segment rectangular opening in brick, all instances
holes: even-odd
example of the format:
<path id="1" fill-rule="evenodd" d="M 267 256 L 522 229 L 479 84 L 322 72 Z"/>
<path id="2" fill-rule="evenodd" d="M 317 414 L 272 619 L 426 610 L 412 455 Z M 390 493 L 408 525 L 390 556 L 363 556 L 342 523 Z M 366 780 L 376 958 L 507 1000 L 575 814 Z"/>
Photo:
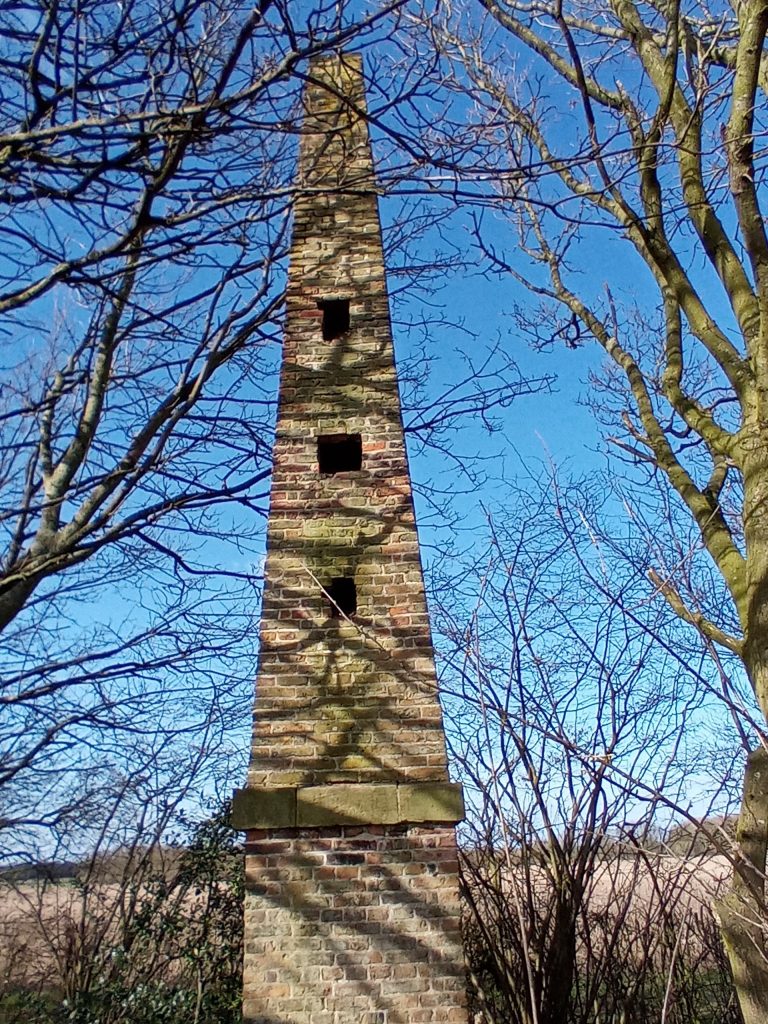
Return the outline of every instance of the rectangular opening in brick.
<path id="1" fill-rule="evenodd" d="M 331 616 L 337 618 L 344 616 L 353 616 L 357 610 L 357 597 L 354 579 L 347 577 L 332 578 L 327 588 L 331 606 Z"/>
<path id="2" fill-rule="evenodd" d="M 350 329 L 350 320 L 349 299 L 327 299 L 318 301 L 318 306 L 322 311 L 322 337 L 327 341 L 336 339 Z"/>
<path id="3" fill-rule="evenodd" d="M 362 443 L 360 434 L 335 434 L 317 436 L 317 449 L 319 472 L 325 475 L 332 475 L 337 473 L 360 470 L 362 463 Z"/>

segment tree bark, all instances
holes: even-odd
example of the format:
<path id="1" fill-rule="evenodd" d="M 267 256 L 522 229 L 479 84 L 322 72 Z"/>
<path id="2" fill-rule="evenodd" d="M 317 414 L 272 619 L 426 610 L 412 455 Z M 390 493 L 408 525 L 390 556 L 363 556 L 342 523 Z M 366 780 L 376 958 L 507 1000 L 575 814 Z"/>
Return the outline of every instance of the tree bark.
<path id="1" fill-rule="evenodd" d="M 748 755 L 741 806 L 736 833 L 739 859 L 734 869 L 731 890 L 715 907 L 732 972 L 735 986 L 745 1024 L 766 1024 L 768 1020 L 768 960 L 766 953 L 765 872 L 768 841 L 768 752 L 760 745 Z"/>
<path id="2" fill-rule="evenodd" d="M 736 855 L 730 892 L 715 907 L 720 924 L 745 1024 L 768 1024 L 768 914 L 766 910 L 766 858 L 768 851 L 768 752 L 761 743 L 748 754 L 736 833 Z M 741 600 L 736 599 L 744 634 L 743 662 L 762 712 L 768 719 L 768 447 L 765 442 L 768 430 L 762 423 L 767 404 L 758 385 L 749 423 L 743 429 L 739 444 L 744 482 L 743 518 L 746 550 L 744 591 Z"/>

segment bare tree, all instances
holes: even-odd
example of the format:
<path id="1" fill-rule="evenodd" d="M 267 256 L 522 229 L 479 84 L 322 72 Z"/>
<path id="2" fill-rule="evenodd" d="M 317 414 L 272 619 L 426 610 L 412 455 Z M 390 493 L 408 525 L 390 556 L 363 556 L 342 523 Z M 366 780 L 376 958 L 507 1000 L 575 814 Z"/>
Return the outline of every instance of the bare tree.
<path id="1" fill-rule="evenodd" d="M 348 44 L 371 44 L 396 17 L 402 0 L 389 0 L 363 13 L 349 5 L 308 5 L 300 12 L 271 0 L 253 6 L 195 0 L 170 5 L 141 0 L 118 4 L 33 1 L 0 9 L 2 108 L 0 115 L 0 342 L 4 374 L 0 395 L 0 624 L 1 636 L 0 812 L 6 857 L 22 856 L 39 836 L 97 829 L 104 802 L 130 778 L 148 778 L 182 765 L 220 775 L 233 755 L 226 742 L 235 716 L 244 724 L 253 662 L 253 615 L 258 596 L 261 526 L 265 512 L 287 228 L 294 194 L 294 158 L 301 125 L 300 94 L 312 57 Z"/>
<path id="2" fill-rule="evenodd" d="M 438 157 L 424 174 L 454 181 L 454 195 L 472 204 L 468 217 L 488 271 L 523 283 L 539 301 L 519 311 L 518 324 L 539 346 L 597 344 L 606 360 L 594 394 L 615 451 L 643 487 L 663 478 L 670 504 L 688 516 L 679 564 L 650 566 L 652 592 L 713 648 L 738 657 L 763 715 L 750 740 L 738 838 L 740 851 L 731 892 L 718 909 L 747 1024 L 768 1020 L 768 959 L 766 955 L 766 850 L 768 846 L 768 759 L 764 741 L 768 696 L 768 457 L 766 364 L 768 243 L 764 221 L 766 38 L 768 5 L 754 0 L 737 3 L 546 0 L 481 0 L 447 6 L 422 18 L 413 45 L 443 56 L 432 77 L 444 93 L 440 119 L 431 109 L 420 125 L 419 140 Z M 695 586 L 696 595 L 722 595 L 718 600 L 695 604 L 685 580 L 705 580 L 714 570 L 726 587 Z"/>
<path id="3" fill-rule="evenodd" d="M 215 818 L 179 831 L 175 842 L 160 842 L 160 832 L 169 824 L 135 799 L 115 801 L 103 832 L 104 846 L 78 862 L 53 862 L 5 871 L 0 896 L 3 908 L 0 1006 L 9 1021 L 98 1020 L 102 1022 L 168 1020 L 212 1024 L 240 1020 L 241 1002 L 243 859 L 228 820 L 228 804 Z M 124 843 L 109 848 L 107 841 L 123 830 Z"/>
<path id="4" fill-rule="evenodd" d="M 738 733 L 712 730 L 722 711 L 718 664 L 686 642 L 685 627 L 662 605 L 647 602 L 645 578 L 641 544 L 621 552 L 598 540 L 604 497 L 595 483 L 578 485 L 531 480 L 492 515 L 487 550 L 475 552 L 475 565 L 445 564 L 450 577 L 435 580 L 438 649 L 443 659 L 442 687 L 451 711 L 450 745 L 469 797 L 462 858 L 467 950 L 476 1012 L 482 1021 L 540 1024 L 710 1020 L 741 1022 L 733 987 L 710 905 L 722 893 L 738 856 L 723 825 L 738 794 Z M 679 822 L 673 846 L 664 841 L 672 822 Z"/>
<path id="5" fill-rule="evenodd" d="M 148 0 L 110 6 L 95 1 L 32 2 L 0 9 L 3 102 L 0 117 L 0 344 L 4 358 L 0 394 L 0 805 L 1 855 L 12 860 L 56 849 L 65 857 L 93 848 L 115 795 L 135 788 L 165 807 L 228 787 L 247 747 L 258 606 L 288 230 L 295 195 L 295 157 L 302 128 L 301 91 L 311 73 L 311 58 L 352 45 L 369 49 L 369 118 L 375 127 L 399 104 L 410 101 L 423 72 L 417 60 L 403 57 L 389 76 L 372 49 L 398 25 L 403 0 L 386 0 L 363 11 L 352 3 L 305 5 L 300 11 L 274 0 L 242 6 L 210 0 L 182 0 L 171 7 Z M 492 349 L 469 364 L 463 381 L 424 393 L 425 368 L 405 367 L 409 433 L 455 457 L 446 432 L 476 411 L 487 417 L 516 394 L 532 390 L 506 355 Z M 431 212 L 409 209 L 387 229 L 388 252 L 400 254 L 397 286 L 426 281 L 438 268 L 411 255 Z M 403 174 L 402 154 L 390 147 L 381 189 Z"/>

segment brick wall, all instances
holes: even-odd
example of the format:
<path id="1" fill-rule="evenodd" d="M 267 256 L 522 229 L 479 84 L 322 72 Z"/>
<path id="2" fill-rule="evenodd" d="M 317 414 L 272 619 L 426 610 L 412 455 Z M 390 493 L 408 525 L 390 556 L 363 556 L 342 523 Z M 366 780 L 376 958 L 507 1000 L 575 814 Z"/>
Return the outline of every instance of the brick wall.
<path id="1" fill-rule="evenodd" d="M 251 1024 L 387 1024 L 465 1021 L 463 964 L 459 939 L 454 824 L 462 815 L 460 787 L 450 785 L 397 387 L 379 221 L 359 58 L 343 57 L 313 63 L 306 95 L 289 279 L 251 758 L 247 787 L 236 795 L 234 822 L 248 832 L 244 1019 Z M 320 471 L 318 438 L 359 436 L 361 465 L 332 473 Z M 338 579 L 354 584 L 356 608 L 346 616 L 330 600 Z M 349 323 L 332 332 L 322 304 L 347 301 Z"/>
<path id="2" fill-rule="evenodd" d="M 408 778 L 425 780 L 446 778 L 446 760 L 394 363 L 377 205 L 366 123 L 339 106 L 337 98 L 319 85 L 307 89 L 307 131 L 302 140 L 300 182 L 309 190 L 296 204 L 268 540 L 256 714 L 249 785 L 281 785 Z M 317 436 L 358 433 L 362 440 L 362 468 L 330 476 L 319 474 Z M 335 617 L 324 591 L 332 578 L 354 577 L 359 607 L 353 623 Z M 350 329 L 336 340 L 323 340 L 321 300 L 340 296 L 349 300 Z M 364 102 L 358 67 L 353 62 L 337 82 L 361 108 Z"/>
<path id="3" fill-rule="evenodd" d="M 354 828 L 250 833 L 246 871 L 250 893 L 246 915 L 244 1017 L 251 1024 L 275 1024 L 279 1021 L 312 1024 L 466 1024 L 467 1016 L 463 1004 L 465 983 L 458 923 L 454 829 L 371 826 Z"/>

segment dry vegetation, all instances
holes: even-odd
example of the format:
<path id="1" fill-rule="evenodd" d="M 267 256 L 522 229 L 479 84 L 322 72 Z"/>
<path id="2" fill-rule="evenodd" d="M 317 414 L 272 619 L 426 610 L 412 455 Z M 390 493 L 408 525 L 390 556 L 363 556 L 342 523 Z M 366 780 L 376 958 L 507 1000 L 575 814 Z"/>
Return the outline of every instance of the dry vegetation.
<path id="1" fill-rule="evenodd" d="M 203 824 L 185 848 L 137 848 L 82 864 L 67 878 L 15 879 L 7 872 L 0 886 L 0 971 L 0 1021 L 4 1024 L 75 1022 L 79 1024 L 107 1024 L 123 1021 L 135 1024 L 229 1024 L 239 1019 L 242 918 L 242 858 L 233 834 L 222 817 Z"/>
<path id="2" fill-rule="evenodd" d="M 555 988 L 567 981 L 561 1024 L 630 1024 L 658 1020 L 671 1024 L 737 1024 L 740 1020 L 711 906 L 728 880 L 730 865 L 724 856 L 690 853 L 697 837 L 679 833 L 672 847 L 624 848 L 606 841 L 578 895 L 576 880 L 553 872 L 553 850 L 546 844 L 514 851 L 474 849 L 463 857 L 465 932 L 474 1018 L 482 1024 L 507 1024 L 555 1021 L 546 1011 L 555 1004 Z M 68 878 L 4 878 L 0 898 L 0 1022 L 11 1024 L 31 1021 L 154 1024 L 161 1022 L 234 1022 L 238 1020 L 241 895 L 238 854 L 225 825 L 207 825 L 189 849 L 132 850 L 82 866 Z M 577 968 L 573 985 L 558 967 L 561 957 L 574 957 Z"/>
<path id="3" fill-rule="evenodd" d="M 741 1020 L 712 906 L 727 884 L 730 870 L 729 859 L 710 854 L 688 858 L 664 852 L 638 850 L 599 856 L 582 886 L 577 877 L 553 872 L 546 847 L 508 858 L 498 852 L 465 856 L 463 873 L 466 902 L 465 932 L 475 1019 L 487 1024 L 567 1021 L 580 1024 L 643 1024 L 649 1021 L 684 1024 L 738 1024 Z"/>

